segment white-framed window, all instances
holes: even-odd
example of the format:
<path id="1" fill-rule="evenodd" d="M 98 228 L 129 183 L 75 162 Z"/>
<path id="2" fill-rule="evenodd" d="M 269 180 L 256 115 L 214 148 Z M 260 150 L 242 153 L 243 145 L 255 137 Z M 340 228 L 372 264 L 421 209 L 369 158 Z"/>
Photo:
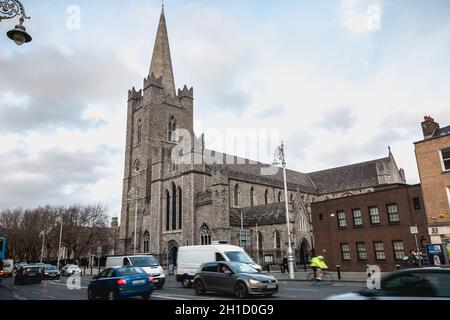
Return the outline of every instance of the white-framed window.
<path id="1" fill-rule="evenodd" d="M 343 261 L 351 261 L 350 245 L 347 243 L 341 243 L 341 256 Z"/>
<path id="2" fill-rule="evenodd" d="M 397 204 L 388 204 L 387 207 L 389 222 L 392 223 L 396 223 L 400 222 L 400 216 Z"/>
<path id="3" fill-rule="evenodd" d="M 440 150 L 440 154 L 442 162 L 443 171 L 450 171 L 450 148 L 448 149 L 446 149 Z"/>
<path id="4" fill-rule="evenodd" d="M 338 226 L 339 228 L 343 228 L 347 227 L 347 224 L 345 211 L 339 211 L 337 212 L 338 222 Z"/>
<path id="5" fill-rule="evenodd" d="M 446 190 L 447 188 L 447 192 L 449 203 L 449 207 L 450 205 L 450 186 L 447 186 Z"/>

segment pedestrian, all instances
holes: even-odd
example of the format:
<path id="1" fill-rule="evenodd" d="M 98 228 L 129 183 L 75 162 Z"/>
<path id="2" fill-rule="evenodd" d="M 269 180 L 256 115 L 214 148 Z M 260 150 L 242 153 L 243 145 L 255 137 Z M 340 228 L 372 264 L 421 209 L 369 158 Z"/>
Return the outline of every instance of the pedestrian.
<path id="1" fill-rule="evenodd" d="M 284 275 L 285 271 L 288 271 L 288 260 L 286 255 L 283 259 L 282 264 L 281 270 Z"/>
<path id="2" fill-rule="evenodd" d="M 414 265 L 414 266 L 418 266 L 419 265 L 418 262 L 417 256 L 415 252 L 413 251 L 415 250 L 410 250 L 410 254 L 408 256 L 408 262 Z"/>

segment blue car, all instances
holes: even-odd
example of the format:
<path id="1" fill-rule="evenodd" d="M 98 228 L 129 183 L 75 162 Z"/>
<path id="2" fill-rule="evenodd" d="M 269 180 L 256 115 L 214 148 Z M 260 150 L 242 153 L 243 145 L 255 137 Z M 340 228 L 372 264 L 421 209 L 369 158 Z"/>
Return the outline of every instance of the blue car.
<path id="1" fill-rule="evenodd" d="M 146 273 L 141 267 L 118 267 L 114 268 L 108 268 L 101 272 L 99 276 L 94 277 L 94 280 L 88 285 L 88 300 L 94 300 L 99 298 L 103 299 L 114 300 L 125 298 L 141 296 L 145 300 L 149 299 L 154 289 L 153 278 Z"/>

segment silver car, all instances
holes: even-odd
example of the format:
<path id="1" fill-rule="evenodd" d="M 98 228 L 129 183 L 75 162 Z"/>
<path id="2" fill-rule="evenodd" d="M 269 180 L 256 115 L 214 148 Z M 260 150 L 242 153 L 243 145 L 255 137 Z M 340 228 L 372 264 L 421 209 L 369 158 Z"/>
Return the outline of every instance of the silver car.
<path id="1" fill-rule="evenodd" d="M 234 294 L 239 298 L 243 299 L 250 295 L 271 296 L 279 292 L 279 286 L 278 282 L 272 275 L 264 275 L 254 268 L 247 264 L 235 262 L 213 262 L 203 264 L 194 278 L 194 287 L 196 295 L 203 295 L 208 291 L 213 291 Z"/>
<path id="2" fill-rule="evenodd" d="M 450 300 L 450 269 L 440 268 L 419 268 L 415 269 L 408 269 L 395 272 L 385 277 L 381 280 L 381 289 L 377 290 L 372 290 L 366 289 L 359 292 L 340 295 L 330 297 L 326 300 Z"/>

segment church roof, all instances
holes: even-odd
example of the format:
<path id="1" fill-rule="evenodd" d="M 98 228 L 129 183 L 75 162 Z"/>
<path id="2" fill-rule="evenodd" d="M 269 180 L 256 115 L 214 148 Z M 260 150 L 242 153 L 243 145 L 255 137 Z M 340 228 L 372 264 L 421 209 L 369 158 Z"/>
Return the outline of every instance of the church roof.
<path id="1" fill-rule="evenodd" d="M 283 172 L 281 168 L 273 173 L 270 165 L 236 157 L 224 155 L 224 163 L 226 163 L 226 157 L 233 159 L 233 164 L 225 164 L 219 165 L 228 175 L 228 177 L 240 180 L 246 180 L 258 182 L 264 184 L 278 185 L 280 188 L 284 188 L 284 183 Z M 291 170 L 287 170 L 287 178 L 290 189 L 298 189 L 301 191 L 315 193 L 315 188 L 307 174 Z"/>
<path id="2" fill-rule="evenodd" d="M 247 208 L 231 208 L 229 212 L 230 220 L 230 226 L 239 227 L 241 226 L 241 211 L 244 224 L 244 227 L 249 227 L 279 224 L 286 224 L 285 202 L 281 202 L 279 203 L 274 203 L 266 205 L 258 206 Z"/>
<path id="3" fill-rule="evenodd" d="M 175 84 L 169 42 L 167 29 L 165 16 L 163 7 L 161 14 L 158 28 L 149 73 L 149 75 L 153 74 L 157 78 L 162 77 L 163 86 L 167 93 L 169 93 L 172 97 L 176 97 Z"/>
<path id="4" fill-rule="evenodd" d="M 378 174 L 377 167 L 385 168 L 389 167 L 390 157 L 380 159 L 354 164 L 311 173 L 308 174 L 320 193 L 338 192 L 347 190 L 371 187 L 379 185 Z"/>

